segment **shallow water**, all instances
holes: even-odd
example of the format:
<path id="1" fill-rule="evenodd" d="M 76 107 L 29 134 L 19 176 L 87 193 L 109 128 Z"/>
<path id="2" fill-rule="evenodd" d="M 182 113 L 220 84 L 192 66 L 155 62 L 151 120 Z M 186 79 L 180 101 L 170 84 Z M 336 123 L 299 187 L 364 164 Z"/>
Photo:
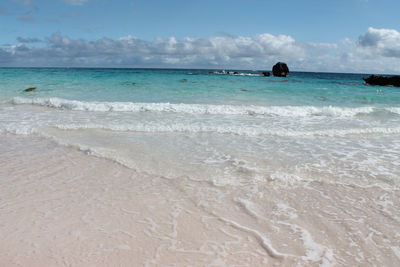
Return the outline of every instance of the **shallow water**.
<path id="1" fill-rule="evenodd" d="M 400 229 L 399 193 L 400 185 L 400 94 L 399 88 L 366 86 L 360 74 L 293 73 L 287 78 L 261 77 L 259 72 L 241 72 L 237 75 L 221 74 L 211 70 L 70 69 L 0 69 L 0 130 L 2 154 L 10 158 L 25 158 L 24 147 L 33 137 L 39 144 L 49 142 L 83 151 L 87 154 L 117 163 L 143 176 L 169 180 L 170 186 L 190 197 L 190 202 L 201 208 L 201 220 L 205 228 L 215 223 L 223 231 L 235 231 L 237 244 L 243 245 L 247 235 L 255 251 L 242 266 L 257 266 L 256 261 L 288 265 L 372 265 L 396 266 L 400 260 L 400 240 L 396 234 Z M 11 168 L 3 163 L 4 177 L 12 177 L 18 163 Z M 212 266 L 227 266 L 227 258 L 220 257 L 221 261 Z M 7 141 L 14 135 L 27 136 L 14 142 Z M 181 210 L 189 200 L 185 198 L 177 207 Z M 23 88 L 38 87 L 33 92 L 23 92 Z M 37 169 L 27 162 L 25 171 Z M 187 246 L 196 241 L 184 240 Z M 32 151 L 37 154 L 39 145 Z M 27 148 L 25 153 L 33 153 Z"/>
<path id="2" fill-rule="evenodd" d="M 219 183 L 195 180 L 190 177 L 169 178 L 135 171 L 105 159 L 98 158 L 90 151 L 84 151 L 90 155 L 57 144 L 46 139 L 30 136 L 3 135 L 0 147 L 0 194 L 0 235 L 2 239 L 0 261 L 4 266 L 47 266 L 52 265 L 99 266 L 269 266 L 396 266 L 400 263 L 399 253 L 399 190 L 378 184 L 347 184 L 334 181 L 336 174 L 327 175 L 319 180 L 315 179 L 322 170 L 309 174 L 308 180 L 298 180 L 299 176 L 288 175 L 289 169 L 282 167 L 282 173 L 276 172 L 265 180 L 241 181 L 240 185 Z M 272 163 L 265 168 L 276 168 Z M 251 180 L 251 174 L 242 176 Z M 338 171 L 345 168 L 337 165 Z"/>

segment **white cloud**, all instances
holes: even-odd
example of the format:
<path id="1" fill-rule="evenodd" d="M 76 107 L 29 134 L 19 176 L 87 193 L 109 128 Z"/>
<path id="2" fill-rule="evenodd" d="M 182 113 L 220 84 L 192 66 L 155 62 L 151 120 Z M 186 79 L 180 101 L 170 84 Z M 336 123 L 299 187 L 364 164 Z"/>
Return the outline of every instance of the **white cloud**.
<path id="1" fill-rule="evenodd" d="M 363 35 L 357 40 L 344 39 L 338 43 L 302 43 L 287 35 L 274 35 L 266 33 L 251 37 L 241 36 L 220 36 L 204 38 L 198 38 L 188 37 L 183 39 L 169 38 L 158 38 L 152 41 L 147 41 L 131 36 L 127 36 L 117 39 L 103 38 L 91 41 L 70 38 L 59 33 L 54 34 L 46 40 L 41 40 L 34 38 L 18 38 L 19 43 L 0 48 L 0 66 L 84 66 L 91 67 L 95 66 L 104 67 L 172 67 L 205 68 L 258 69 L 271 69 L 272 65 L 278 61 L 285 61 L 292 70 L 315 71 L 385 73 L 400 73 L 400 65 L 397 58 L 393 57 L 398 48 L 398 44 L 395 30 L 381 30 L 370 28 L 367 33 Z"/>
<path id="2" fill-rule="evenodd" d="M 146 41 L 130 36 L 115 39 L 104 38 L 93 41 L 75 40 L 55 32 L 47 41 L 47 46 L 40 48 L 29 47 L 28 51 L 20 51 L 20 45 L 9 49 L 13 51 L 16 60 L 24 59 L 43 61 L 54 63 L 67 63 L 71 64 L 84 62 L 90 65 L 113 64 L 124 64 L 133 66 L 146 63 L 153 64 L 184 66 L 214 66 L 218 65 L 231 66 L 256 63 L 270 60 L 274 61 L 279 58 L 292 57 L 299 55 L 304 56 L 306 52 L 293 38 L 283 35 L 276 36 L 268 34 L 262 34 L 255 37 L 221 37 L 199 38 L 186 38 L 179 40 L 173 37 L 167 38 L 158 38 L 153 41 Z M 26 37 L 17 39 L 25 41 Z M 28 45 L 28 42 L 20 42 Z"/>
<path id="3" fill-rule="evenodd" d="M 366 33 L 360 36 L 359 43 L 360 47 L 367 49 L 370 53 L 374 53 L 376 55 L 380 55 L 386 57 L 396 57 L 400 58 L 400 32 L 396 30 L 390 29 L 378 29 L 370 27 Z"/>

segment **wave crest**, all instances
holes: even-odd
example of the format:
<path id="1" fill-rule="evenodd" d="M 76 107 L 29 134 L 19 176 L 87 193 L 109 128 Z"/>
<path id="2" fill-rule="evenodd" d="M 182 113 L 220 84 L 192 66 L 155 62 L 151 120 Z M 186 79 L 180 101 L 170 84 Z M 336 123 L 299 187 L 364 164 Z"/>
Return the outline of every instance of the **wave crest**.
<path id="1" fill-rule="evenodd" d="M 93 102 L 70 100 L 59 98 L 28 98 L 16 97 L 12 99 L 11 103 L 15 105 L 27 104 L 70 110 L 84 111 L 107 112 L 113 111 L 120 112 L 164 112 L 173 113 L 196 114 L 229 115 L 273 116 L 296 117 L 322 116 L 337 117 L 352 117 L 358 115 L 372 113 L 380 109 L 373 107 L 355 107 L 357 108 L 328 106 L 323 107 L 313 106 L 266 106 L 244 105 L 223 105 L 201 104 L 182 104 L 160 103 L 146 103 L 124 102 Z M 400 108 L 394 107 L 382 109 L 388 112 L 400 114 Z"/>

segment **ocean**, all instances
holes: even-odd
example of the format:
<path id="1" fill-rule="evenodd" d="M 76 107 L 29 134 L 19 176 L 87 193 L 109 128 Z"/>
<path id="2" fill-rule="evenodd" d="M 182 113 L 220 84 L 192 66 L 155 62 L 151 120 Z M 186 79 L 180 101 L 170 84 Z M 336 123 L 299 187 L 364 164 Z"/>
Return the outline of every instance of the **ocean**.
<path id="1" fill-rule="evenodd" d="M 395 87 L 368 86 L 361 80 L 369 74 L 293 72 L 287 77 L 264 77 L 260 71 L 173 69 L 26 68 L 0 68 L 0 147 L 3 151 L 2 173 L 4 178 L 2 184 L 13 183 L 12 176 L 20 168 L 36 169 L 28 161 L 11 166 L 7 161 L 32 154 L 42 155 L 50 147 L 63 149 L 63 153 L 77 153 L 89 159 L 106 161 L 146 177 L 158 177 L 176 190 L 173 215 L 190 201 L 199 211 L 191 210 L 202 217 L 187 223 L 186 227 L 201 228 L 206 232 L 217 228 L 226 234 L 224 238 L 184 236 L 191 240 L 203 240 L 195 249 L 187 239 L 172 247 L 190 250 L 192 254 L 205 253 L 216 262 L 214 266 L 232 266 L 245 258 L 241 266 L 268 266 L 274 264 L 292 266 L 398 266 L 400 262 L 400 89 Z M 146 217 L 156 228 L 157 212 Z M 226 243 L 226 237 L 236 240 L 236 245 Z M 238 253 L 242 253 L 244 258 L 231 260 Z M 217 253 L 211 242 L 225 252 Z M 28 87 L 37 87 L 32 92 L 24 92 Z M 213 219 L 216 228 L 209 227 Z M 177 266 L 187 265 L 170 261 Z"/>

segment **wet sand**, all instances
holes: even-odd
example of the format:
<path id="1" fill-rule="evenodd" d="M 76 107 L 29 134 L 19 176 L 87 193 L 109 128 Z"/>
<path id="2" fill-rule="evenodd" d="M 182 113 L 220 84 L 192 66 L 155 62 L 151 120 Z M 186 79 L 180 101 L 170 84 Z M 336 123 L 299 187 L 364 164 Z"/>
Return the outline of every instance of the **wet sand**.
<path id="1" fill-rule="evenodd" d="M 194 181 L 186 177 L 170 179 L 135 171 L 108 160 L 92 156 L 68 147 L 61 146 L 39 137 L 27 136 L 1 135 L 0 150 L 0 266 L 400 266 L 400 193 L 398 188 L 386 188 L 374 185 L 362 186 L 309 180 L 303 181 L 270 179 L 239 186 L 227 185 L 218 187 L 212 183 Z"/>

